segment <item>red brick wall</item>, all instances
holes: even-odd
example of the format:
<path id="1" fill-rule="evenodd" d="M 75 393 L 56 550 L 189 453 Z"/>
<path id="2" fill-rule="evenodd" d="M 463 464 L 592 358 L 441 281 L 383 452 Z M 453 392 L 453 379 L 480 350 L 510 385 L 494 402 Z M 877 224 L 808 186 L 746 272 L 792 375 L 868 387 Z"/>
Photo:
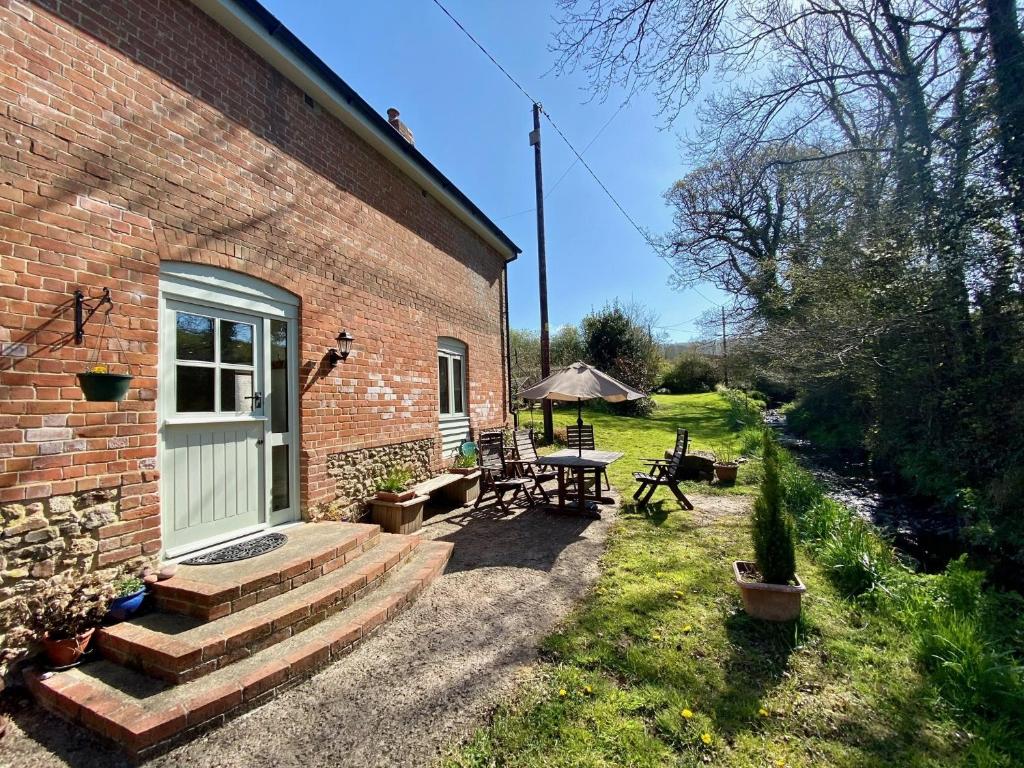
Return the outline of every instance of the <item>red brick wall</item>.
<path id="1" fill-rule="evenodd" d="M 335 488 L 325 469 L 326 454 L 437 436 L 436 337 L 455 336 L 469 344 L 470 406 L 474 428 L 500 424 L 506 415 L 501 305 L 503 258 L 463 224 L 329 114 L 305 105 L 302 92 L 186 0 L 0 2 L 0 240 L 0 505 L 99 488 L 120 488 L 120 521 L 101 531 L 108 563 L 158 551 L 160 540 L 139 531 L 159 531 L 156 412 L 157 290 L 160 260 L 199 262 L 248 273 L 288 289 L 300 297 L 301 476 L 303 506 L 330 502 Z M 119 404 L 84 402 L 74 379 L 91 357 L 100 315 L 90 324 L 85 346 L 73 344 L 70 298 L 76 287 L 95 295 L 109 286 L 116 305 L 110 319 L 129 349 L 136 380 L 127 400 Z M 323 376 L 319 362 L 342 326 L 358 337 L 349 360 Z M 117 363 L 116 345 L 108 338 L 101 359 Z M 376 399 L 374 393 L 395 393 L 396 399 Z"/>

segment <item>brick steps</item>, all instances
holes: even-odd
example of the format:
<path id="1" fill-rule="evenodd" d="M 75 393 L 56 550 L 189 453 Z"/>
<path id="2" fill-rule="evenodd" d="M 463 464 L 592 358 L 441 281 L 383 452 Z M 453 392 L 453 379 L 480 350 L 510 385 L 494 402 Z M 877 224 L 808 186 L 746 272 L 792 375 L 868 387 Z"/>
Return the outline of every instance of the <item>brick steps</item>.
<path id="1" fill-rule="evenodd" d="M 288 542 L 282 547 L 255 559 L 217 565 L 181 566 L 173 578 L 153 585 L 154 602 L 162 611 L 190 616 L 205 620 L 214 620 L 270 599 L 332 571 L 376 545 L 380 529 L 377 525 L 324 522 L 304 525 L 290 530 Z"/>
<path id="2" fill-rule="evenodd" d="M 382 534 L 371 538 L 377 545 L 361 554 L 337 569 L 257 604 L 209 622 L 182 615 L 157 613 L 101 629 L 94 640 L 106 659 L 144 672 L 153 677 L 175 684 L 188 682 L 255 653 L 310 627 L 358 600 L 382 584 L 395 567 L 411 554 L 421 542 L 417 537 Z"/>
<path id="3" fill-rule="evenodd" d="M 30 668 L 25 674 L 29 687 L 44 706 L 117 742 L 135 757 L 148 757 L 273 697 L 285 687 L 305 677 L 314 670 L 343 655 L 408 604 L 443 571 L 453 548 L 448 542 L 423 541 L 386 583 L 359 601 L 316 624 L 250 656 L 182 685 L 171 685 L 105 660 L 58 673 L 44 673 Z"/>

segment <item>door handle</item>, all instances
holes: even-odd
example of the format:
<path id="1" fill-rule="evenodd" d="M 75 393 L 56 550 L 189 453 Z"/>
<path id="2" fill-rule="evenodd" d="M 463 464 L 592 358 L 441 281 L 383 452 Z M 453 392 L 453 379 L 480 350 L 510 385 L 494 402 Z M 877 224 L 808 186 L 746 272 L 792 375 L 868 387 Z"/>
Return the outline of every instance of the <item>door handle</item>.
<path id="1" fill-rule="evenodd" d="M 256 440 L 256 445 L 258 446 L 262 446 L 264 443 L 264 439 L 262 438 L 260 438 Z"/>
<path id="2" fill-rule="evenodd" d="M 258 392 L 254 392 L 252 396 L 245 396 L 244 399 L 248 399 L 252 401 L 252 407 L 254 410 L 260 408 L 262 404 L 262 393 Z"/>

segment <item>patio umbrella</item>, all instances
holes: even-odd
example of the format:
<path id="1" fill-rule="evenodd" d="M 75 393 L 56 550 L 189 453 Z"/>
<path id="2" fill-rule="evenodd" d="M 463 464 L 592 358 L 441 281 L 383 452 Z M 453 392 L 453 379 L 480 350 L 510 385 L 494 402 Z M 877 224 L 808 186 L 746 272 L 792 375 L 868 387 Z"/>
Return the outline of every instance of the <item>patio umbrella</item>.
<path id="1" fill-rule="evenodd" d="M 583 400 L 600 399 L 610 402 L 620 402 L 641 399 L 646 395 L 591 366 L 581 362 L 577 362 L 552 374 L 537 384 L 521 391 L 520 396 L 528 400 L 576 401 L 578 413 L 577 424 L 581 429 L 583 424 L 581 407 Z M 579 446 L 580 454 L 583 446 Z"/>

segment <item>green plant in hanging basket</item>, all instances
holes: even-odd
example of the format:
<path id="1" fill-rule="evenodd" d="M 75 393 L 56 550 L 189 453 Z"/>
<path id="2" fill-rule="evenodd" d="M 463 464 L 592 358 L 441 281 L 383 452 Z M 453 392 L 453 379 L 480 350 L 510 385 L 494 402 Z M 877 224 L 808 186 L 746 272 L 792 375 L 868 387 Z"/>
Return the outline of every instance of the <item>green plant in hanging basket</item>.
<path id="1" fill-rule="evenodd" d="M 90 306 L 90 314 L 84 318 L 76 317 L 76 334 L 84 335 L 84 324 L 102 304 L 108 305 L 97 339 L 92 365 L 84 372 L 78 374 L 79 385 L 86 400 L 96 402 L 118 402 L 124 400 L 133 378 L 125 347 L 116 327 L 111 324 L 110 315 L 114 305 L 108 290 L 104 288 L 104 296 L 97 305 Z M 110 372 L 108 364 L 98 362 L 108 326 L 119 348 L 122 360 L 128 370 L 128 374 L 118 374 Z M 81 302 L 81 292 L 76 292 L 77 301 Z"/>
<path id="2" fill-rule="evenodd" d="M 88 371 L 78 374 L 79 385 L 86 400 L 94 402 L 118 402 L 124 400 L 133 378 L 130 374 L 118 374 L 109 372 L 108 366 L 100 364 L 92 366 Z"/>

